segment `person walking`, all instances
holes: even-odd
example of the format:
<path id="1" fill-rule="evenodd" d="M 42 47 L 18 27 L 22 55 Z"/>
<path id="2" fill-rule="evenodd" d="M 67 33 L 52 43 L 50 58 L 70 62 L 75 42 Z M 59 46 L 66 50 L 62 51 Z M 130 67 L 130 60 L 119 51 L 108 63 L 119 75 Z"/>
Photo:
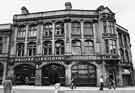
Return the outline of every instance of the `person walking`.
<path id="1" fill-rule="evenodd" d="M 103 76 L 101 76 L 99 82 L 100 80 L 100 86 L 99 90 L 103 91 L 104 85 L 104 83 Z"/>

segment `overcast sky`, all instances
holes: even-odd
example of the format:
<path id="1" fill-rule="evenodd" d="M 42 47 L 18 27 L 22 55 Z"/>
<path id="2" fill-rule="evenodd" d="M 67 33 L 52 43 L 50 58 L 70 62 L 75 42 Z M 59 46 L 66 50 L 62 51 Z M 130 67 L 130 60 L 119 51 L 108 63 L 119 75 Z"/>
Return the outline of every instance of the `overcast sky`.
<path id="1" fill-rule="evenodd" d="M 21 12 L 20 10 L 22 6 L 26 6 L 28 8 L 29 12 L 37 12 L 54 10 L 65 9 L 64 4 L 66 1 L 70 1 L 72 3 L 72 7 L 75 9 L 82 9 L 95 10 L 99 5 L 103 5 L 108 6 L 115 14 L 116 12 L 116 19 L 118 24 L 124 27 L 129 30 L 130 35 L 131 39 L 132 49 L 132 57 L 135 67 L 135 54 L 134 56 L 135 50 L 135 33 L 134 28 L 135 22 L 135 1 L 133 0 L 1 0 L 0 7 L 0 24 L 5 23 L 12 23 L 12 19 L 14 14 L 20 14 Z"/>

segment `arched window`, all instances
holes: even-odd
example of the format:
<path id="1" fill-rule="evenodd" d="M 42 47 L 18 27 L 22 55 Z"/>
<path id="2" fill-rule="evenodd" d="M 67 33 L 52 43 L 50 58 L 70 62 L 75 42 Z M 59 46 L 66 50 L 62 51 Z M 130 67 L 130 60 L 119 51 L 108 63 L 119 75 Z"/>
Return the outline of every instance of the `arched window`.
<path id="1" fill-rule="evenodd" d="M 93 41 L 89 40 L 85 40 L 84 45 L 84 54 L 88 55 L 89 54 L 93 54 L 94 52 L 94 46 Z"/>
<path id="2" fill-rule="evenodd" d="M 52 24 L 50 23 L 46 23 L 45 25 L 44 23 L 43 32 L 43 36 L 47 37 L 51 37 L 52 35 Z"/>
<path id="3" fill-rule="evenodd" d="M 52 45 L 51 41 L 45 41 L 43 44 L 43 55 L 51 55 L 52 53 Z"/>
<path id="4" fill-rule="evenodd" d="M 55 54 L 58 55 L 63 55 L 64 53 L 64 41 L 63 40 L 59 40 L 55 42 Z"/>
<path id="5" fill-rule="evenodd" d="M 88 35 L 93 36 L 93 24 L 89 22 L 85 22 L 84 25 L 84 35 Z"/>
<path id="6" fill-rule="evenodd" d="M 37 33 L 37 25 L 31 25 L 29 26 L 28 37 L 36 37 Z"/>
<path id="7" fill-rule="evenodd" d="M 72 40 L 72 54 L 76 55 L 80 55 L 81 53 L 81 41 L 79 40 Z"/>
<path id="8" fill-rule="evenodd" d="M 24 56 L 24 43 L 18 43 L 17 46 L 17 56 Z"/>
<path id="9" fill-rule="evenodd" d="M 64 23 L 60 22 L 57 22 L 55 25 L 55 34 L 56 36 L 63 35 L 64 35 Z"/>
<path id="10" fill-rule="evenodd" d="M 28 42 L 28 46 L 27 53 L 28 51 L 28 56 L 32 56 L 36 55 L 36 43 L 34 42 L 30 42 L 29 44 Z"/>
<path id="11" fill-rule="evenodd" d="M 72 35 L 81 35 L 81 26 L 79 22 L 73 22 L 72 25 Z"/>

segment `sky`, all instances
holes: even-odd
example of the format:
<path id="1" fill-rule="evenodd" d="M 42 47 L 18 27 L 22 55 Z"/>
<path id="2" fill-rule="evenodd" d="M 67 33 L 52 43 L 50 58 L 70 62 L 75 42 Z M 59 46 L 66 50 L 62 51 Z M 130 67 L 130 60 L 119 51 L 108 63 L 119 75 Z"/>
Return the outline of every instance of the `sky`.
<path id="1" fill-rule="evenodd" d="M 22 6 L 26 6 L 30 13 L 31 12 L 38 12 L 47 11 L 56 10 L 65 9 L 65 5 L 64 7 L 65 2 L 71 2 L 72 4 L 72 8 L 74 9 L 78 9 L 95 10 L 98 6 L 102 5 L 107 6 L 116 14 L 116 18 L 117 24 L 118 24 L 124 27 L 128 30 L 130 34 L 131 42 L 132 59 L 135 67 L 135 34 L 134 29 L 135 21 L 134 23 L 135 17 L 135 0 L 1 0 L 0 7 L 0 24 L 7 23 L 12 23 L 13 15 L 16 14 L 20 14 L 21 12 L 21 10 L 20 10 Z"/>

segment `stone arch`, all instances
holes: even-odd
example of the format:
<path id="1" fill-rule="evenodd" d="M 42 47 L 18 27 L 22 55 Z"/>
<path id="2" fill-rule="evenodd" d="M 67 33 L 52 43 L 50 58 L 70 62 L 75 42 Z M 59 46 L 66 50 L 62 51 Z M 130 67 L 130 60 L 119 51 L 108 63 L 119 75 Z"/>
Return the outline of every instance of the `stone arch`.
<path id="1" fill-rule="evenodd" d="M 27 64 L 16 64 L 16 66 L 14 66 L 13 70 L 14 68 L 14 83 L 17 85 L 34 85 L 35 81 L 35 72 L 36 68 L 35 65 Z"/>
<path id="2" fill-rule="evenodd" d="M 78 86 L 82 85 L 80 86 L 87 86 L 85 85 L 92 86 L 96 86 L 97 84 L 97 70 L 96 72 L 97 66 L 95 65 L 87 62 L 87 63 L 82 62 L 84 63 L 81 62 L 76 63 L 72 64 L 71 71 L 72 78 L 76 79 L 77 83 Z"/>
<path id="3" fill-rule="evenodd" d="M 51 64 L 47 64 L 43 66 L 42 67 L 42 85 L 49 85 L 57 83 L 61 83 L 61 85 L 64 85 L 65 83 L 65 69 L 66 69 L 64 65 L 59 64 L 55 63 L 49 63 Z"/>

